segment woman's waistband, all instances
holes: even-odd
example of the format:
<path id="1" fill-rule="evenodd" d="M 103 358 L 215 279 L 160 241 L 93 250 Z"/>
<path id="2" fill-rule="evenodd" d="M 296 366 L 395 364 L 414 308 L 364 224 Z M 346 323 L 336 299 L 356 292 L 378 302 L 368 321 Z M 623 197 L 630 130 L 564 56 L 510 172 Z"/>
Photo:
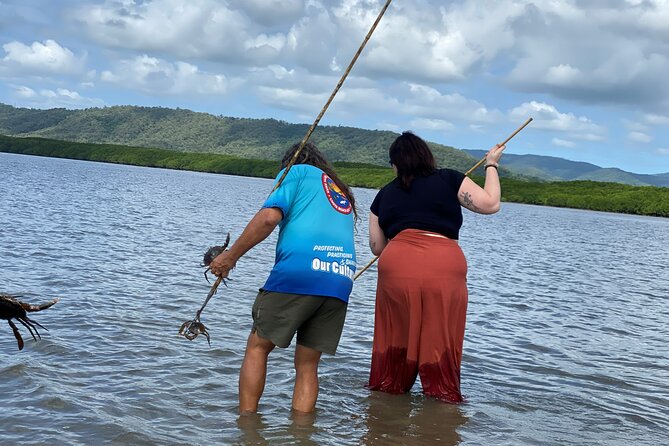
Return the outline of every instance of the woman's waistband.
<path id="1" fill-rule="evenodd" d="M 424 241 L 433 242 L 442 241 L 448 243 L 453 243 L 458 244 L 458 241 L 450 238 L 442 234 L 424 230 L 418 229 L 404 229 L 393 238 L 392 241 Z"/>

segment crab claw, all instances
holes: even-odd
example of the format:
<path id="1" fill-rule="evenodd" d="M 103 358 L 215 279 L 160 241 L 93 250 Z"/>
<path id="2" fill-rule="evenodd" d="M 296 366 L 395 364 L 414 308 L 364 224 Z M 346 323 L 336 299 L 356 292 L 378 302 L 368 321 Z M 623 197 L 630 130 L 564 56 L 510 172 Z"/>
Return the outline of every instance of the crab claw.
<path id="1" fill-rule="evenodd" d="M 210 336 L 207 330 L 206 329 L 202 331 L 202 334 L 206 337 L 209 347 L 211 347 Z"/>
<path id="2" fill-rule="evenodd" d="M 185 321 L 181 326 L 178 332 L 179 335 L 184 335 L 185 337 L 185 333 L 187 329 L 187 326 L 193 322 L 194 321 Z"/>
<path id="3" fill-rule="evenodd" d="M 30 312 L 35 312 L 44 310 L 49 308 L 61 300 L 59 298 L 55 298 L 49 302 L 39 305 L 33 305 L 22 302 L 19 302 L 20 305 L 25 311 Z"/>
<path id="4" fill-rule="evenodd" d="M 189 340 L 194 340 L 198 335 L 203 334 L 207 339 L 209 345 L 211 348 L 210 336 L 205 325 L 197 320 L 193 320 L 184 322 L 179 330 L 179 334 L 184 336 Z"/>
<path id="5" fill-rule="evenodd" d="M 18 345 L 18 349 L 21 350 L 24 348 L 24 342 L 17 327 L 16 326 L 10 319 L 8 322 L 11 327 L 13 331 L 13 333 L 17 341 Z"/>

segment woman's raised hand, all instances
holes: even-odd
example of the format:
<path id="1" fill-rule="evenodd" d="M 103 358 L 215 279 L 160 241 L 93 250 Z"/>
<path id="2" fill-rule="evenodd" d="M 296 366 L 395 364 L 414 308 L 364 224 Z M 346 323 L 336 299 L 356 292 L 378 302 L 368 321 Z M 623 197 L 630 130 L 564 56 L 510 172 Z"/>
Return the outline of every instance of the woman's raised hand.
<path id="1" fill-rule="evenodd" d="M 497 144 L 489 150 L 486 156 L 486 165 L 495 165 L 495 166 L 499 165 L 499 161 L 501 157 L 506 146 Z"/>

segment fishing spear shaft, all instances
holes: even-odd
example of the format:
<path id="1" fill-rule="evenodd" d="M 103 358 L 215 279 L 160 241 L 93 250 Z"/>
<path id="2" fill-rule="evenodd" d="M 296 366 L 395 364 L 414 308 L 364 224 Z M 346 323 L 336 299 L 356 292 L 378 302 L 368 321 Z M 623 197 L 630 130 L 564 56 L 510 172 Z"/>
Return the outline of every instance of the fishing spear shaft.
<path id="1" fill-rule="evenodd" d="M 517 129 L 505 140 L 501 143 L 497 145 L 502 147 L 531 122 L 534 118 L 530 117 Z M 487 155 L 486 155 L 470 169 L 465 173 L 465 176 L 468 176 L 486 161 Z"/>
<path id="2" fill-rule="evenodd" d="M 329 98 L 313 123 L 308 130 L 304 138 L 302 139 L 298 148 L 286 167 L 286 168 L 272 191 L 273 192 L 277 190 L 287 175 L 289 170 L 296 161 L 300 153 L 323 116 L 339 90 L 350 72 L 353 66 L 362 52 L 384 14 L 388 8 L 392 0 L 387 0 L 372 26 L 336 86 Z"/>
<path id="3" fill-rule="evenodd" d="M 202 312 L 205 308 L 209 301 L 216 292 L 217 289 L 223 279 L 220 275 L 214 283 L 211 288 L 204 302 L 201 307 L 197 312 L 196 315 L 195 320 L 198 321 L 200 320 L 200 316 Z"/>
<path id="4" fill-rule="evenodd" d="M 527 126 L 534 118 L 530 117 L 517 129 L 506 139 L 501 143 L 497 146 L 503 146 L 507 143 L 517 134 Z M 369 268 L 378 260 L 379 256 L 375 256 L 364 268 L 357 272 L 353 279 L 354 281 L 363 273 Z M 465 176 L 468 176 L 474 171 L 482 164 L 486 161 L 487 155 L 486 155 L 470 169 L 465 173 Z"/>

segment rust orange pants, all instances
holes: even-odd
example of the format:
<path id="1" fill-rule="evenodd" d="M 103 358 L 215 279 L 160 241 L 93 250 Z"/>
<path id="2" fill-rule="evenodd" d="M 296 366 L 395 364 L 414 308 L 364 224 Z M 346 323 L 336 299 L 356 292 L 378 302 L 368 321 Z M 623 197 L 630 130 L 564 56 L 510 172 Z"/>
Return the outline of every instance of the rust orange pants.
<path id="1" fill-rule="evenodd" d="M 409 392 L 419 374 L 424 394 L 450 402 L 462 402 L 463 398 L 460 391 L 460 371 L 468 298 L 466 279 L 467 267 L 465 258 L 457 242 L 447 238 L 427 235 L 426 231 L 409 229 L 403 231 L 389 242 L 379 259 L 372 361 L 368 387 L 373 390 L 395 393 Z"/>

